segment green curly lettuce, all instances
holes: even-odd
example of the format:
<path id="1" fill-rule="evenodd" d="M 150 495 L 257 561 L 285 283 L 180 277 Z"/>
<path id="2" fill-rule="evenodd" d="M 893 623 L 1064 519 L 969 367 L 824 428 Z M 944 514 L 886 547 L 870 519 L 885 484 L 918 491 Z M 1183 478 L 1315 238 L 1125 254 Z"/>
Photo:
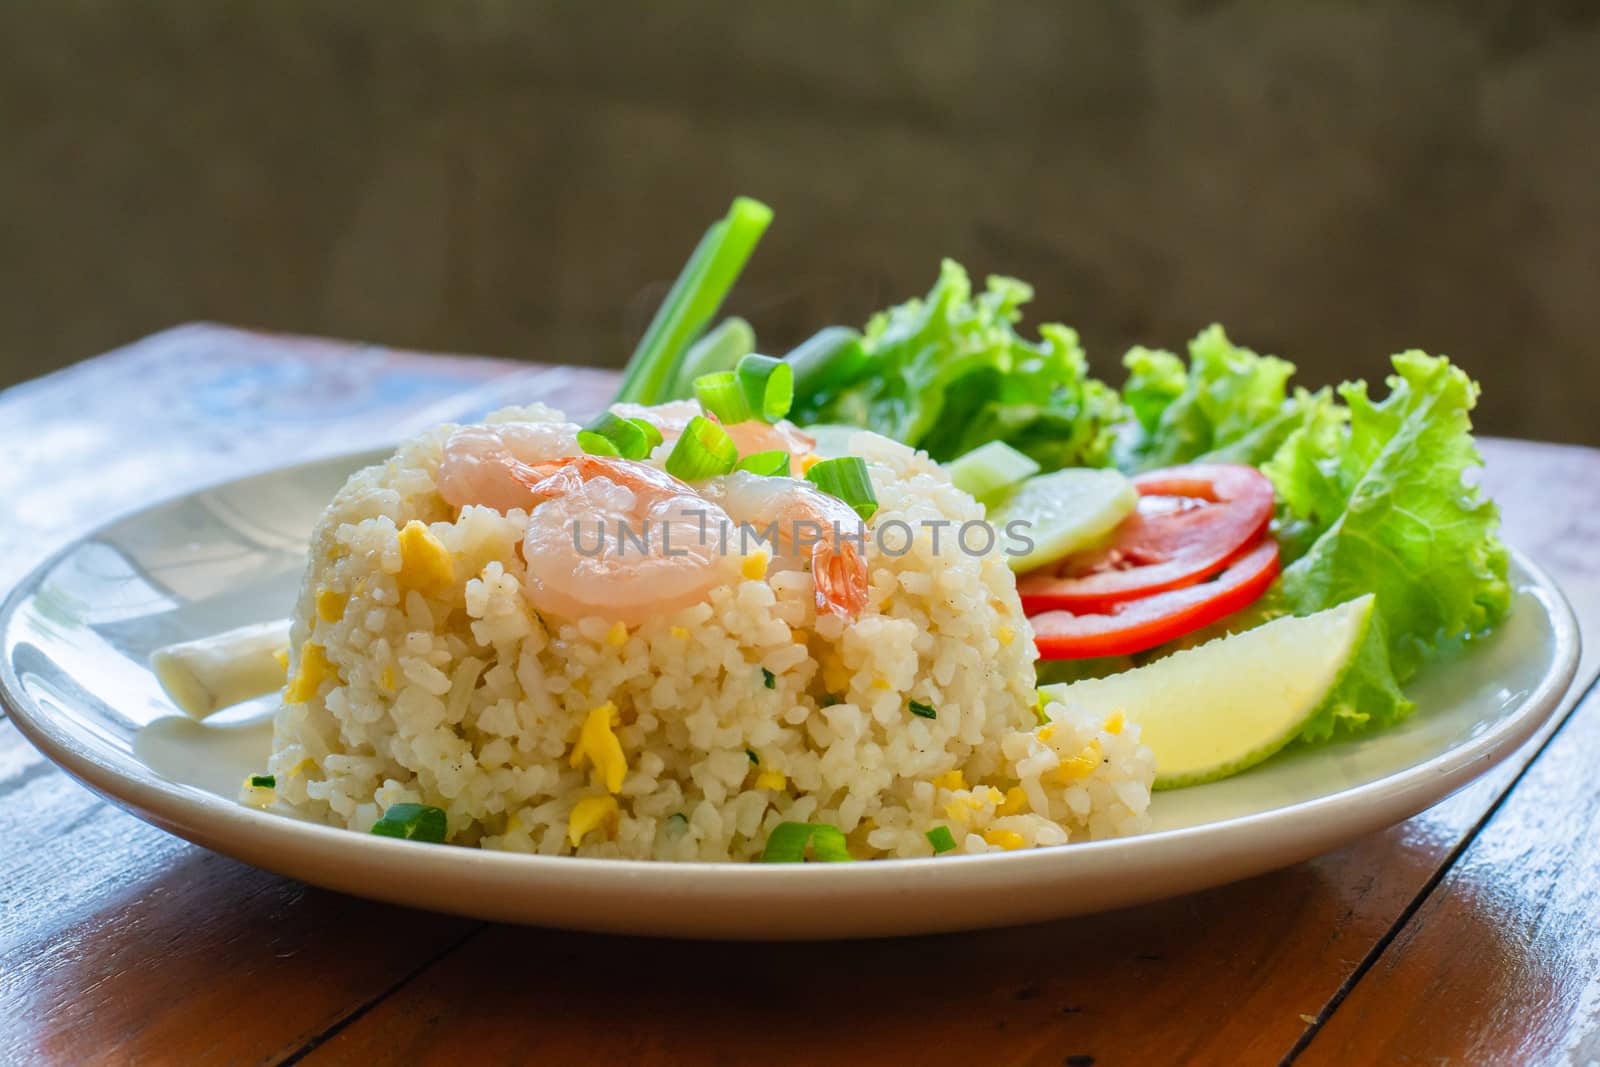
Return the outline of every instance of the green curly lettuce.
<path id="1" fill-rule="evenodd" d="M 1413 350 L 1394 357 L 1387 398 L 1374 402 L 1362 381 L 1338 388 L 1349 418 L 1325 415 L 1296 430 L 1264 467 L 1280 497 L 1277 527 L 1288 564 L 1266 610 L 1306 615 L 1371 592 L 1377 595 L 1375 621 L 1358 659 L 1326 707 L 1302 732 L 1302 740 L 1313 741 L 1395 722 L 1413 709 L 1400 688 L 1426 662 L 1440 657 L 1495 626 L 1509 610 L 1511 593 L 1496 506 L 1471 480 L 1482 461 L 1471 437 L 1470 413 L 1479 392 L 1476 383 L 1447 360 Z"/>
<path id="2" fill-rule="evenodd" d="M 1057 324 L 1041 325 L 1039 341 L 1026 340 L 1015 328 L 1034 290 L 1015 278 L 989 277 L 985 291 L 974 295 L 967 271 L 947 258 L 929 295 L 878 313 L 866 327 L 846 380 L 832 380 L 812 392 L 798 391 L 790 417 L 800 425 L 830 423 L 863 426 L 927 451 L 935 460 L 950 460 L 980 445 L 998 439 L 1034 458 L 1046 471 L 1073 465 L 1108 465 L 1114 428 L 1125 415 L 1115 390 L 1089 376 L 1085 356 L 1074 331 Z"/>
<path id="3" fill-rule="evenodd" d="M 1215 324 L 1199 334 L 1189 345 L 1189 365 L 1170 352 L 1135 347 L 1123 359 L 1129 375 L 1122 395 L 1135 420 L 1117 439 L 1117 465 L 1134 472 L 1198 461 L 1258 465 L 1268 460 L 1297 429 L 1335 409 L 1328 391 L 1288 390 L 1295 366 L 1277 357 L 1261 355 L 1230 342 L 1221 326 Z"/>

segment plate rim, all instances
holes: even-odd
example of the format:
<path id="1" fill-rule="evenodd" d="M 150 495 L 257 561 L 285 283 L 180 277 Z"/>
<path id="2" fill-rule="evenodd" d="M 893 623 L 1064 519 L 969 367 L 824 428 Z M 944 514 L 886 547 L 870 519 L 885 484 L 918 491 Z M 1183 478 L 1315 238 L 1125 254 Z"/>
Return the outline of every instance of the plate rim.
<path id="1" fill-rule="evenodd" d="M 406 898 L 297 873 L 320 852 L 357 850 L 388 871 L 407 869 L 459 885 L 483 877 L 551 892 L 590 889 L 597 877 L 665 899 L 700 894 L 726 899 L 781 891 L 823 901 L 864 893 L 904 891 L 903 881 L 924 885 L 930 877 L 948 879 L 964 892 L 1072 878 L 1066 867 L 1125 855 L 1131 868 L 1160 858 L 1160 854 L 1209 840 L 1237 849 L 1254 833 L 1269 839 L 1305 822 L 1366 829 L 1323 836 L 1338 843 L 1412 816 L 1450 795 L 1515 751 L 1547 723 L 1572 685 L 1579 665 L 1582 638 L 1575 615 L 1561 585 L 1519 549 L 1508 546 L 1510 557 L 1547 615 L 1553 644 L 1549 668 L 1530 692 L 1493 726 L 1406 769 L 1338 792 L 1209 822 L 1055 848 L 977 855 L 887 859 L 855 864 L 772 865 L 700 861 L 673 862 L 536 855 L 446 846 L 418 849 L 417 843 L 371 836 L 247 807 L 197 787 L 166 779 L 131 754 L 77 738 L 24 691 L 10 656 L 0 656 L 0 701 L 22 735 L 44 756 L 88 789 L 144 821 L 192 842 L 283 875 L 344 891 L 406 903 Z M 63 544 L 19 579 L 0 604 L 0 640 L 10 633 L 21 605 L 65 556 L 114 527 L 181 500 L 244 481 L 325 465 L 366 463 L 383 451 L 365 449 L 288 464 L 196 486 L 111 518 Z M 512 919 L 596 930 L 674 933 L 671 921 L 644 928 L 597 919 L 593 922 Z M 1325 850 L 1321 847 L 1280 863 L 1255 864 L 1246 874 L 1197 881 L 1184 893 L 1296 862 Z M 980 919 L 972 922 L 913 922 L 894 933 L 960 929 L 1003 924 Z M 299 864 L 256 860 L 264 849 L 295 857 Z M 465 901 L 458 913 L 485 916 Z M 1143 900 L 1174 895 L 1156 891 Z"/>

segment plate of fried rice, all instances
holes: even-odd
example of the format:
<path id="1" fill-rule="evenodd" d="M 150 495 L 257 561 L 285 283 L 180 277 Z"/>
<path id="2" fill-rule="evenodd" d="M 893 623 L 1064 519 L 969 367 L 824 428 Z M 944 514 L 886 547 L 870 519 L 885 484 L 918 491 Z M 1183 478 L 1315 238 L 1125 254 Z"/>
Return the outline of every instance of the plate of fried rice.
<path id="1" fill-rule="evenodd" d="M 578 555 L 571 535 L 578 518 L 633 516 L 641 507 L 680 522 L 687 505 L 615 460 L 569 478 L 583 506 L 535 525 L 516 500 L 454 505 L 447 493 L 488 493 L 462 450 L 490 441 L 563 452 L 577 427 L 549 408 L 510 410 L 469 431 L 444 426 L 384 456 L 325 461 L 212 488 L 129 517 L 67 549 L 22 585 L 6 606 L 1 684 L 20 728 L 73 775 L 139 815 L 202 845 L 311 883 L 389 901 L 495 919 L 621 932 L 718 937 L 807 938 L 901 934 L 1033 921 L 1119 906 L 1230 880 L 1299 860 L 1424 808 L 1521 743 L 1554 706 L 1572 669 L 1577 637 L 1559 594 L 1531 564 L 1518 560 L 1513 619 L 1469 659 L 1412 687 L 1423 712 L 1379 737 L 1281 757 L 1245 776 L 1151 797 L 1155 766 L 1132 709 L 1117 722 L 1037 698 L 1034 655 L 1012 575 L 994 553 L 947 553 L 865 537 L 859 557 L 818 566 L 791 540 L 697 544 L 672 573 L 642 577 L 630 561 Z M 267 619 L 292 602 L 286 690 L 201 721 L 177 714 L 148 657 L 171 643 Z M 982 513 L 925 454 L 866 432 L 856 437 L 879 503 L 869 527 L 939 517 L 960 524 Z M 803 482 L 748 500 L 738 472 L 696 494 L 698 509 L 760 521 L 815 506 Z M 835 828 L 851 863 L 759 863 L 775 829 L 800 824 Z M 440 810 L 446 845 L 372 832 L 389 811 Z M 498 488 L 531 504 L 561 471 Z M 589 561 L 577 583 L 530 590 L 538 574 L 562 575 Z M 616 604 L 601 615 L 574 605 Z"/>
<path id="2" fill-rule="evenodd" d="M 742 198 L 698 246 L 602 411 L 572 415 L 537 401 L 425 432 L 389 450 L 278 469 L 158 503 L 71 544 L 26 577 L 0 610 L 0 691 L 20 731 L 71 775 L 144 819 L 201 845 L 305 882 L 376 899 L 490 919 L 611 932 L 725 938 L 839 938 L 939 932 L 1068 917 L 1212 886 L 1303 860 L 1427 808 L 1535 736 L 1575 674 L 1579 642 L 1571 611 L 1547 575 L 1503 544 L 1470 429 L 1478 386 L 1446 357 L 1398 353 L 1381 400 L 1361 381 L 1313 391 L 1289 386 L 1293 365 L 1236 345 L 1215 325 L 1177 354 L 1135 347 L 1121 391 L 1091 377 L 1075 332 L 1049 323 L 1031 340 L 1017 329 L 1028 286 L 993 277 L 981 293 L 951 260 L 928 295 L 881 312 L 861 330 L 830 326 L 780 359 L 759 354 L 747 322 L 712 319 L 772 213 Z"/>

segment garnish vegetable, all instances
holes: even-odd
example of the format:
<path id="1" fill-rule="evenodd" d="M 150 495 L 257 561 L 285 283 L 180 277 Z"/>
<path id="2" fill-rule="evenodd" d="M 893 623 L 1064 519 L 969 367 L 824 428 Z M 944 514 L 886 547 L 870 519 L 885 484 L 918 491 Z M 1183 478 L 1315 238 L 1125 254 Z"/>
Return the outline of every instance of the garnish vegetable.
<path id="1" fill-rule="evenodd" d="M 937 283 L 925 298 L 915 299 L 874 316 L 860 339 L 860 355 L 845 344 L 828 367 L 798 369 L 793 416 L 796 423 L 840 423 L 860 425 L 926 450 L 937 460 L 950 460 L 990 441 L 1003 441 L 1049 470 L 1071 465 L 1103 466 L 1110 461 L 1113 430 L 1124 412 L 1114 390 L 1088 376 L 1086 359 L 1074 331 L 1057 324 L 1041 325 L 1039 341 L 1026 340 L 1016 329 L 1022 307 L 1033 295 L 1031 287 L 1013 278 L 991 277 L 984 292 L 974 295 L 968 273 L 953 260 L 945 260 Z"/>
<path id="2" fill-rule="evenodd" d="M 1371 594 L 1303 618 L 1286 618 L 1107 677 L 1043 688 L 1047 698 L 1101 715 L 1136 709 L 1141 739 L 1156 755 L 1156 789 L 1178 788 L 1226 777 L 1266 759 L 1295 739 L 1321 711 L 1356 662 L 1375 615 Z"/>
<path id="3" fill-rule="evenodd" d="M 1213 625 L 1233 631 L 1286 614 L 1307 616 L 1372 593 L 1377 603 L 1355 662 L 1302 735 L 1308 741 L 1395 721 L 1412 708 L 1400 688 L 1424 663 L 1492 629 L 1509 609 L 1510 593 L 1494 505 L 1467 481 L 1479 461 L 1468 421 L 1478 387 L 1446 359 L 1411 351 L 1395 357 L 1388 398 L 1373 402 L 1363 382 L 1313 392 L 1292 386 L 1293 364 L 1234 344 L 1218 325 L 1202 331 L 1188 346 L 1188 361 L 1170 352 L 1135 347 L 1123 360 L 1129 376 L 1122 393 L 1091 377 L 1076 333 L 1047 323 L 1031 341 L 1017 327 L 1032 290 L 1017 279 L 992 276 L 978 293 L 961 265 L 946 259 L 929 294 L 880 312 L 862 329 L 828 326 L 778 362 L 752 354 L 755 340 L 742 320 L 727 320 L 696 345 L 771 217 L 754 201 L 741 200 L 703 239 L 630 362 L 619 399 L 650 403 L 703 392 L 713 415 L 726 398 L 731 415 L 829 425 L 835 442 L 853 425 L 885 434 L 952 464 L 952 477 L 990 505 L 991 522 L 1013 511 L 1047 514 L 1057 489 L 1044 481 L 1063 467 L 1116 467 L 1140 479 L 1140 507 L 1106 483 L 1093 523 L 1052 524 L 1047 539 L 1013 562 L 1046 655 L 1090 656 L 1150 652 Z M 702 478 L 737 465 L 762 473 L 788 473 L 777 457 L 732 455 L 704 430 L 678 465 Z M 818 463 L 812 481 L 870 516 L 870 480 Z"/>
<path id="4" fill-rule="evenodd" d="M 809 859 L 821 862 L 846 862 L 852 859 L 848 851 L 845 834 L 833 825 L 784 822 L 772 828 L 759 861 L 765 863 L 796 863 L 805 861 L 809 850 Z"/>
<path id="5" fill-rule="evenodd" d="M 446 837 L 447 823 L 444 811 L 438 807 L 409 803 L 392 804 L 372 827 L 370 832 L 375 835 L 442 844 Z"/>

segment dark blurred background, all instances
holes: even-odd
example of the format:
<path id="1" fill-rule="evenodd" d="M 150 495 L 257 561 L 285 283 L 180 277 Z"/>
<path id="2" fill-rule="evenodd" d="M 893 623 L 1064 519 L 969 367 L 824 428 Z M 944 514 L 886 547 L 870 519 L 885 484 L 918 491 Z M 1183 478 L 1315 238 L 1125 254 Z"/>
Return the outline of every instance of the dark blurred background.
<path id="1" fill-rule="evenodd" d="M 1204 324 L 1222 320 L 1235 339 L 1297 361 L 1308 384 L 1383 372 L 1386 354 L 1411 345 L 1452 354 L 1486 384 L 1480 422 L 1490 432 L 1600 444 L 1590 404 L 1600 379 L 1600 4 L 1568 2 L 1053 4 L 686 3 L 595 5 L 537 3 L 69 2 L 14 0 L 0 8 L 0 387 L 185 320 L 206 319 L 430 349 L 618 365 L 703 228 L 737 192 L 764 198 L 778 214 L 733 302 L 770 351 L 929 287 L 941 255 L 1032 281 L 1039 293 L 1029 319 L 1056 318 L 1078 327 L 1101 374 L 1120 381 L 1119 354 L 1134 341 L 1178 348 Z"/>

